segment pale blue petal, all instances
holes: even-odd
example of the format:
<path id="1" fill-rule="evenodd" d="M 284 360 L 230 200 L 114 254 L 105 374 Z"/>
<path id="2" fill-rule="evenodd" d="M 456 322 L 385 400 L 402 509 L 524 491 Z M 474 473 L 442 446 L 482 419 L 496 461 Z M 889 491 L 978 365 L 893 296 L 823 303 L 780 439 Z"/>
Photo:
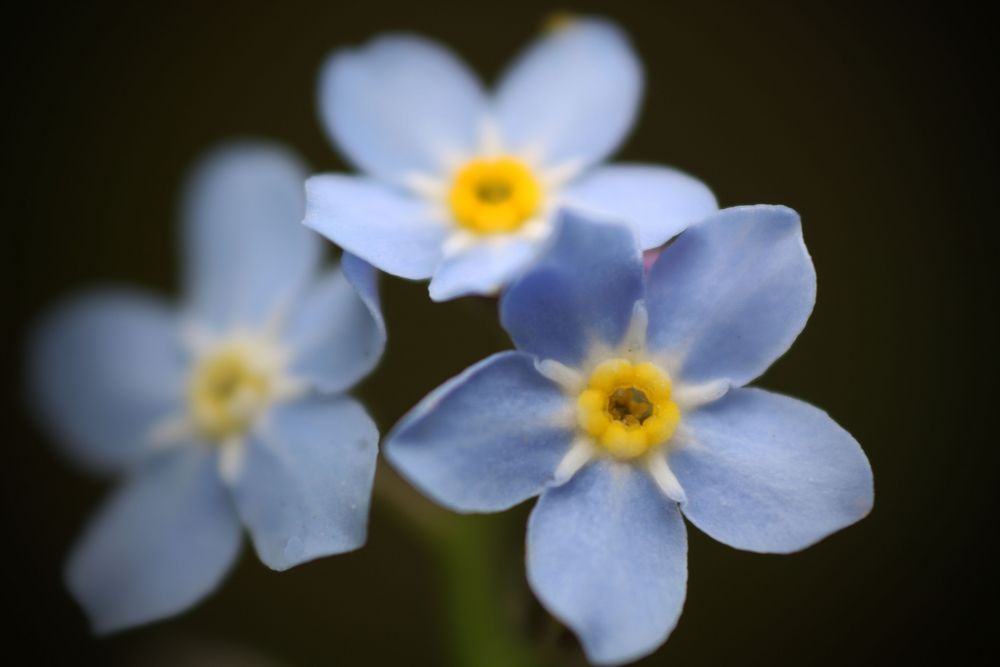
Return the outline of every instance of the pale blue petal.
<path id="1" fill-rule="evenodd" d="M 85 610 L 95 632 L 106 633 L 158 620 L 186 610 L 214 591 L 237 557 L 241 541 L 241 527 L 228 493 L 218 477 L 216 452 L 191 445 L 164 453 L 144 464 L 112 495 L 89 524 L 69 557 L 65 576 L 70 591 Z"/>
<path id="2" fill-rule="evenodd" d="M 27 371 L 33 405 L 56 443 L 73 459 L 94 470 L 105 471 L 121 467 L 141 456 L 153 429 L 160 421 L 183 411 L 186 360 L 179 337 L 179 327 L 174 311 L 157 298 L 136 290 L 108 289 L 84 294 L 53 309 L 35 330 L 29 350 Z"/>
<path id="3" fill-rule="evenodd" d="M 669 465 L 685 490 L 687 501 L 681 508 L 689 520 L 712 537 L 731 546 L 752 551 L 785 553 L 800 550 L 863 518 L 873 505 L 873 478 L 867 459 L 855 439 L 822 411 L 802 401 L 756 389 L 732 389 L 723 399 L 685 416 L 685 424 L 693 436 L 693 443 L 670 454 Z"/>
<path id="4" fill-rule="evenodd" d="M 640 247 L 645 250 L 658 247 L 688 227 L 718 210 L 717 202 L 711 190 L 700 181 L 678 170 L 660 166 L 639 164 L 615 164 L 595 168 L 563 190 L 565 205 L 593 214 L 599 218 L 621 220 L 633 226 L 637 232 Z"/>
<path id="5" fill-rule="evenodd" d="M 233 484 L 235 501 L 261 560 L 274 570 L 282 570 L 319 557 L 355 550 L 365 543 L 369 508 L 377 454 L 378 431 L 362 406 L 351 398 L 314 396 L 273 409 L 262 432 L 249 436 L 242 470 Z"/>
<path id="6" fill-rule="evenodd" d="M 680 376 L 684 381 L 697 382 L 726 379 L 739 386 L 761 374 L 786 351 L 803 328 L 815 302 L 816 275 L 804 243 L 798 215 L 786 207 L 761 205 L 726 209 L 685 231 L 662 253 L 650 271 L 647 300 L 649 315 L 649 341 L 651 349 L 668 353 L 680 360 Z"/>
<path id="7" fill-rule="evenodd" d="M 687 572 L 687 545 L 685 528 L 676 504 L 663 495 L 644 471 L 630 465 L 601 461 L 584 468 L 566 484 L 546 490 L 531 514 L 528 528 L 527 551 L 528 580 L 534 592 L 547 609 L 576 633 L 590 662 L 597 664 L 619 664 L 635 660 L 654 651 L 664 642 L 677 623 L 685 599 Z"/>
<path id="8" fill-rule="evenodd" d="M 643 80 L 642 68 L 627 38 L 617 26 L 602 20 L 578 19 L 543 36 L 515 61 L 499 83 L 496 102 L 498 120 L 503 140 L 514 152 L 538 150 L 546 164 L 551 165 L 571 162 L 586 166 L 604 159 L 618 147 L 634 122 L 642 94 Z"/>
<path id="9" fill-rule="evenodd" d="M 287 345 L 295 355 L 289 372 L 295 377 L 304 379 L 323 391 L 345 391 L 371 371 L 379 361 L 386 342 L 386 330 L 380 307 L 376 271 L 370 265 L 345 252 L 340 267 L 325 274 L 310 287 L 290 313 L 285 336 Z"/>
<path id="10" fill-rule="evenodd" d="M 322 121 L 330 138 L 358 168 L 381 179 L 398 183 L 414 172 L 438 174 L 445 168 L 446 158 L 456 153 L 468 154 L 476 147 L 485 114 L 486 95 L 476 77 L 457 57 L 443 46 L 419 36 L 398 34 L 379 37 L 361 48 L 338 51 L 327 60 L 320 75 L 319 102 Z"/>
<path id="11" fill-rule="evenodd" d="M 563 212 L 560 223 L 551 244 L 530 270 L 508 289 L 501 301 L 501 322 L 518 348 L 546 359 L 554 359 L 573 366 L 583 359 L 593 343 L 618 344 L 627 330 L 636 301 L 643 297 L 643 272 L 641 256 L 631 229 L 624 225 L 591 221 L 574 212 Z"/>
<path id="12" fill-rule="evenodd" d="M 277 145 L 247 142 L 228 145 L 210 154 L 191 175 L 184 197 L 184 280 L 190 313 L 197 322 L 220 329 L 243 324 L 254 325 L 264 322 L 305 287 L 317 268 L 321 257 L 322 241 L 310 230 L 303 228 L 305 167 L 292 153 Z"/>
<path id="13" fill-rule="evenodd" d="M 445 258 L 437 268 L 429 285 L 430 297 L 437 302 L 467 295 L 494 295 L 512 279 L 523 271 L 540 250 L 538 241 L 512 237 L 508 237 L 497 243 L 484 243 L 452 256 Z"/>
<path id="14" fill-rule="evenodd" d="M 573 435 L 564 418 L 568 402 L 557 386 L 537 372 L 530 356 L 511 351 L 494 355 L 469 368 L 431 393 L 403 418 L 386 439 L 385 455 L 402 475 L 438 503 L 458 512 L 491 512 L 506 509 L 538 494 L 551 480 L 557 465 L 568 449 Z"/>
<path id="15" fill-rule="evenodd" d="M 325 174 L 311 177 L 306 183 L 307 207 L 305 223 L 338 245 L 388 273 L 410 279 L 424 279 L 429 278 L 442 258 L 442 246 L 449 230 L 443 222 L 434 219 L 433 212 L 424 201 L 370 179 L 334 174 Z"/>

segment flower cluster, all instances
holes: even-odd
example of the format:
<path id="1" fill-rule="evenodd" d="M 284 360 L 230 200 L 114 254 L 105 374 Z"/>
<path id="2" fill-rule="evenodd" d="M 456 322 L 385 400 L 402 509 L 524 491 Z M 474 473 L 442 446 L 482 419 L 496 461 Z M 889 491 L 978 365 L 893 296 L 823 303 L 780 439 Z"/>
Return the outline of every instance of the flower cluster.
<path id="1" fill-rule="evenodd" d="M 684 518 L 715 539 L 739 549 L 776 553 L 798 551 L 865 516 L 873 503 L 872 473 L 859 444 L 824 412 L 802 401 L 747 386 L 791 346 L 814 308 L 816 280 L 797 213 L 779 205 L 719 209 L 710 190 L 690 176 L 660 165 L 603 165 L 634 122 L 644 86 L 641 66 L 622 31 L 605 20 L 575 19 L 555 25 L 509 67 L 491 96 L 455 56 L 438 44 L 412 35 L 386 35 L 357 50 L 338 51 L 326 62 L 320 77 L 320 113 L 331 139 L 364 175 L 307 175 L 291 153 L 268 144 L 234 144 L 211 154 L 193 175 L 184 197 L 184 296 L 176 310 L 137 290 L 103 289 L 58 306 L 40 325 L 28 360 L 35 407 L 69 455 L 96 470 L 121 474 L 123 482 L 85 530 L 66 567 L 67 584 L 100 633 L 180 613 L 210 593 L 233 563 L 246 527 L 260 560 L 275 570 L 360 547 L 365 540 L 379 433 L 362 406 L 344 394 L 378 364 L 386 339 L 374 270 L 429 282 L 431 299 L 499 294 L 499 317 L 517 349 L 486 358 L 432 392 L 397 423 L 384 443 L 386 460 L 435 502 L 457 512 L 497 512 L 538 496 L 527 530 L 528 582 L 547 610 L 576 633 L 590 662 L 616 665 L 648 654 L 664 642 L 679 618 L 686 593 L 687 545 Z M 314 229 L 345 249 L 337 268 L 321 269 L 321 241 Z M 666 245 L 652 265 L 644 268 L 643 253 Z"/>

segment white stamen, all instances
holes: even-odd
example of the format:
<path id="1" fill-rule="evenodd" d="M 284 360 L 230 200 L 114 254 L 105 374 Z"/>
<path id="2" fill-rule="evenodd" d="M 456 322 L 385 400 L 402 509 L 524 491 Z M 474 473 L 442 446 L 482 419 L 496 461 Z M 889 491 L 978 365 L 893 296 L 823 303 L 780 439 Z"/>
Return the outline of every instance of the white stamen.
<path id="1" fill-rule="evenodd" d="M 445 241 L 442 248 L 443 255 L 447 258 L 453 257 L 462 253 L 479 244 L 480 240 L 477 236 L 463 229 L 458 229 L 449 236 Z"/>
<path id="2" fill-rule="evenodd" d="M 216 345 L 216 337 L 211 334 L 207 329 L 191 319 L 185 319 L 180 326 L 180 336 L 182 344 L 186 350 L 196 357 L 202 356 Z"/>
<path id="3" fill-rule="evenodd" d="M 525 147 L 514 156 L 531 169 L 532 173 L 541 175 L 542 170 L 541 166 L 543 162 L 544 151 L 542 147 L 537 145 L 533 145 Z M 540 179 L 540 183 L 544 186 L 546 186 L 544 179 Z"/>
<path id="4" fill-rule="evenodd" d="M 698 446 L 698 443 L 692 431 L 691 431 L 683 421 L 678 425 L 669 442 L 670 451 L 674 452 L 686 448 Z"/>
<path id="5" fill-rule="evenodd" d="M 686 495 L 679 481 L 670 468 L 663 452 L 658 452 L 648 458 L 646 466 L 649 473 L 654 481 L 663 493 L 669 498 L 678 503 L 686 503 Z"/>
<path id="6" fill-rule="evenodd" d="M 640 355 L 644 352 L 646 343 L 648 324 L 648 313 L 643 301 L 637 301 L 634 305 L 630 323 L 622 342 L 623 353 L 627 356 L 635 356 Z"/>
<path id="7" fill-rule="evenodd" d="M 582 171 L 583 165 L 579 161 L 571 160 L 546 169 L 540 175 L 540 180 L 543 186 L 548 190 L 554 190 L 559 189 L 567 183 L 572 180 Z"/>
<path id="8" fill-rule="evenodd" d="M 572 478 L 579 470 L 596 457 L 597 452 L 589 439 L 580 438 L 575 440 L 558 465 L 554 475 L 554 481 L 556 485 L 564 484 Z"/>
<path id="9" fill-rule="evenodd" d="M 500 155 L 504 153 L 504 144 L 501 131 L 499 126 L 492 118 L 486 117 L 482 122 L 479 133 L 479 153 L 484 156 L 489 157 Z"/>
<path id="10" fill-rule="evenodd" d="M 239 437 L 232 437 L 223 442 L 219 453 L 218 466 L 219 473 L 223 480 L 230 484 L 236 482 L 242 473 L 245 461 L 245 444 L 243 438 Z"/>
<path id="11" fill-rule="evenodd" d="M 548 221 L 543 218 L 533 218 L 524 223 L 521 228 L 515 233 L 521 237 L 531 241 L 541 241 L 548 237 L 551 232 L 551 226 Z"/>
<path id="12" fill-rule="evenodd" d="M 576 394 L 583 390 L 585 380 L 583 376 L 580 372 L 557 361 L 550 359 L 536 361 L 535 365 L 538 372 L 550 380 L 560 385 L 563 390 L 568 393 Z"/>
<path id="13" fill-rule="evenodd" d="M 282 375 L 276 379 L 272 393 L 273 398 L 278 401 L 284 402 L 294 400 L 300 398 L 308 392 L 309 384 L 306 380 L 292 376 Z"/>
<path id="14" fill-rule="evenodd" d="M 446 182 L 443 180 L 424 173 L 412 173 L 404 177 L 404 186 L 415 194 L 426 199 L 438 200 L 442 200 L 446 197 L 448 189 Z"/>
<path id="15" fill-rule="evenodd" d="M 288 300 L 284 299 L 275 306 L 267 317 L 262 330 L 263 336 L 271 340 L 277 340 L 279 339 L 287 321 L 289 306 Z"/>
<path id="16" fill-rule="evenodd" d="M 450 148 L 441 151 L 440 155 L 440 159 L 444 166 L 444 171 L 448 173 L 453 173 L 459 170 L 473 158 L 465 151 L 454 148 Z"/>
<path id="17" fill-rule="evenodd" d="M 730 386 L 729 382 L 722 380 L 717 380 L 699 384 L 691 384 L 677 383 L 673 389 L 673 399 L 682 412 L 690 411 L 717 400 L 726 394 Z"/>
<path id="18" fill-rule="evenodd" d="M 602 340 L 601 336 L 591 333 L 588 334 L 589 343 L 587 349 L 587 353 L 584 360 L 580 365 L 582 371 L 589 376 L 599 364 L 608 359 L 618 356 L 618 352 Z"/>
<path id="19" fill-rule="evenodd" d="M 153 426 L 148 435 L 148 443 L 150 448 L 154 450 L 166 449 L 188 441 L 197 434 L 197 428 L 187 414 L 177 414 L 166 418 Z"/>

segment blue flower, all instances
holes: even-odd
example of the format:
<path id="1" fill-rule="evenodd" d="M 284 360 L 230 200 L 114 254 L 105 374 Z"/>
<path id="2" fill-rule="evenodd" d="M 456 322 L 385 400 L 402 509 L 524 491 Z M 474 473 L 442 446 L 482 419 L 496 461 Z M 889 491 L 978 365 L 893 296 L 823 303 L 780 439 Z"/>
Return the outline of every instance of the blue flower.
<path id="1" fill-rule="evenodd" d="M 314 558 L 356 549 L 364 543 L 378 441 L 377 429 L 359 402 L 341 394 L 373 369 L 381 355 L 386 337 L 373 268 L 346 253 L 338 269 L 320 271 L 323 240 L 302 225 L 304 167 L 286 151 L 270 145 L 236 144 L 213 153 L 193 174 L 184 200 L 184 300 L 178 309 L 138 289 L 106 288 L 83 295 L 55 309 L 38 328 L 29 357 L 29 376 L 35 407 L 67 454 L 93 470 L 123 475 L 124 481 L 89 523 L 71 553 L 65 573 L 68 586 L 86 612 L 96 632 L 109 632 L 182 612 L 213 591 L 237 557 L 245 525 L 262 562 L 279 571 Z"/>
<path id="2" fill-rule="evenodd" d="M 332 140 L 365 176 L 322 174 L 308 180 L 306 224 L 383 271 L 409 279 L 430 279 L 431 298 L 442 301 L 466 294 L 493 294 L 531 263 L 551 229 L 555 210 L 567 206 L 602 214 L 632 224 L 643 249 L 658 247 L 694 221 L 718 210 L 715 198 L 706 186 L 686 174 L 664 167 L 640 164 L 598 165 L 616 149 L 634 122 L 643 89 L 642 68 L 621 29 L 603 20 L 577 19 L 561 22 L 522 54 L 501 78 L 495 94 L 490 97 L 472 72 L 446 48 L 418 36 L 397 34 L 379 37 L 361 49 L 340 51 L 331 56 L 321 72 L 319 97 L 322 119 Z"/>
<path id="3" fill-rule="evenodd" d="M 501 300 L 501 320 L 518 349 L 489 357 L 435 390 L 397 425 L 386 441 L 386 456 L 413 483 L 439 503 L 460 512 L 498 512 L 539 494 L 526 535 L 528 575 L 532 589 L 551 613 L 576 631 L 591 662 L 613 665 L 645 656 L 664 642 L 678 620 L 686 593 L 686 533 L 681 514 L 711 537 L 739 549 L 778 553 L 798 551 L 865 516 L 873 504 L 873 481 L 868 461 L 856 441 L 822 411 L 802 401 L 746 386 L 789 348 L 814 308 L 815 276 L 796 213 L 784 207 L 753 206 L 726 209 L 683 232 L 663 253 L 645 278 L 640 253 L 631 234 L 620 226 L 591 222 L 569 213 L 538 265 L 510 287 Z"/>

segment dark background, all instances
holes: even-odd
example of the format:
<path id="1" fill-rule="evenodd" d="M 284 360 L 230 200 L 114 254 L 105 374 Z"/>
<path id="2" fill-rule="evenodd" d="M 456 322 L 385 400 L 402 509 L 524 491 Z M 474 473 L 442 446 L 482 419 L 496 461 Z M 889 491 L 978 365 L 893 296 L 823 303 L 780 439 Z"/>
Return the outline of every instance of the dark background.
<path id="1" fill-rule="evenodd" d="M 393 514 L 376 504 L 367 548 L 276 574 L 262 566 L 249 550 L 215 596 L 178 618 L 96 642 L 60 582 L 60 565 L 81 524 L 108 487 L 61 462 L 22 408 L 20 363 L 27 327 L 45 308 L 80 286 L 120 280 L 172 292 L 176 285 L 175 203 L 181 179 L 203 150 L 230 136 L 268 136 L 295 146 L 317 170 L 345 169 L 319 129 L 314 102 L 314 76 L 328 51 L 394 28 L 417 31 L 443 40 L 491 80 L 554 8 L 607 14 L 628 29 L 647 68 L 647 94 L 638 125 L 618 158 L 673 164 L 710 183 L 723 205 L 782 202 L 799 210 L 819 277 L 818 307 L 796 346 L 757 383 L 824 407 L 863 444 L 875 470 L 876 508 L 866 520 L 795 556 L 762 556 L 732 550 L 691 529 L 689 592 L 679 627 L 648 665 L 968 663 L 995 644 L 997 629 L 994 535 L 998 465 L 993 363 L 996 253 L 990 234 L 999 221 L 990 201 L 997 188 L 996 108 L 986 94 L 994 89 L 996 26 L 970 4 L 581 2 L 566 6 L 524 2 L 203 3 L 171 2 L 42 4 L 5 16 L 4 167 L 7 284 L 8 422 L 0 484 L 3 495 L 2 599 L 12 619 L 3 625 L 5 653 L 23 651 L 28 664 L 194 664 L 193 653 L 212 656 L 205 664 L 289 664 L 450 665 L 452 653 L 443 625 L 442 570 Z M 382 283 L 391 342 L 381 368 L 358 390 L 384 431 L 424 393 L 487 353 L 508 346 L 490 303 L 474 299 L 432 305 L 423 285 L 387 277 Z M 525 591 L 521 566 L 526 505 L 504 515 L 462 520 L 503 534 L 497 555 L 510 568 L 498 606 L 521 603 L 526 634 L 545 632 L 541 612 Z M 555 664 L 579 661 L 572 637 L 556 634 Z"/>

